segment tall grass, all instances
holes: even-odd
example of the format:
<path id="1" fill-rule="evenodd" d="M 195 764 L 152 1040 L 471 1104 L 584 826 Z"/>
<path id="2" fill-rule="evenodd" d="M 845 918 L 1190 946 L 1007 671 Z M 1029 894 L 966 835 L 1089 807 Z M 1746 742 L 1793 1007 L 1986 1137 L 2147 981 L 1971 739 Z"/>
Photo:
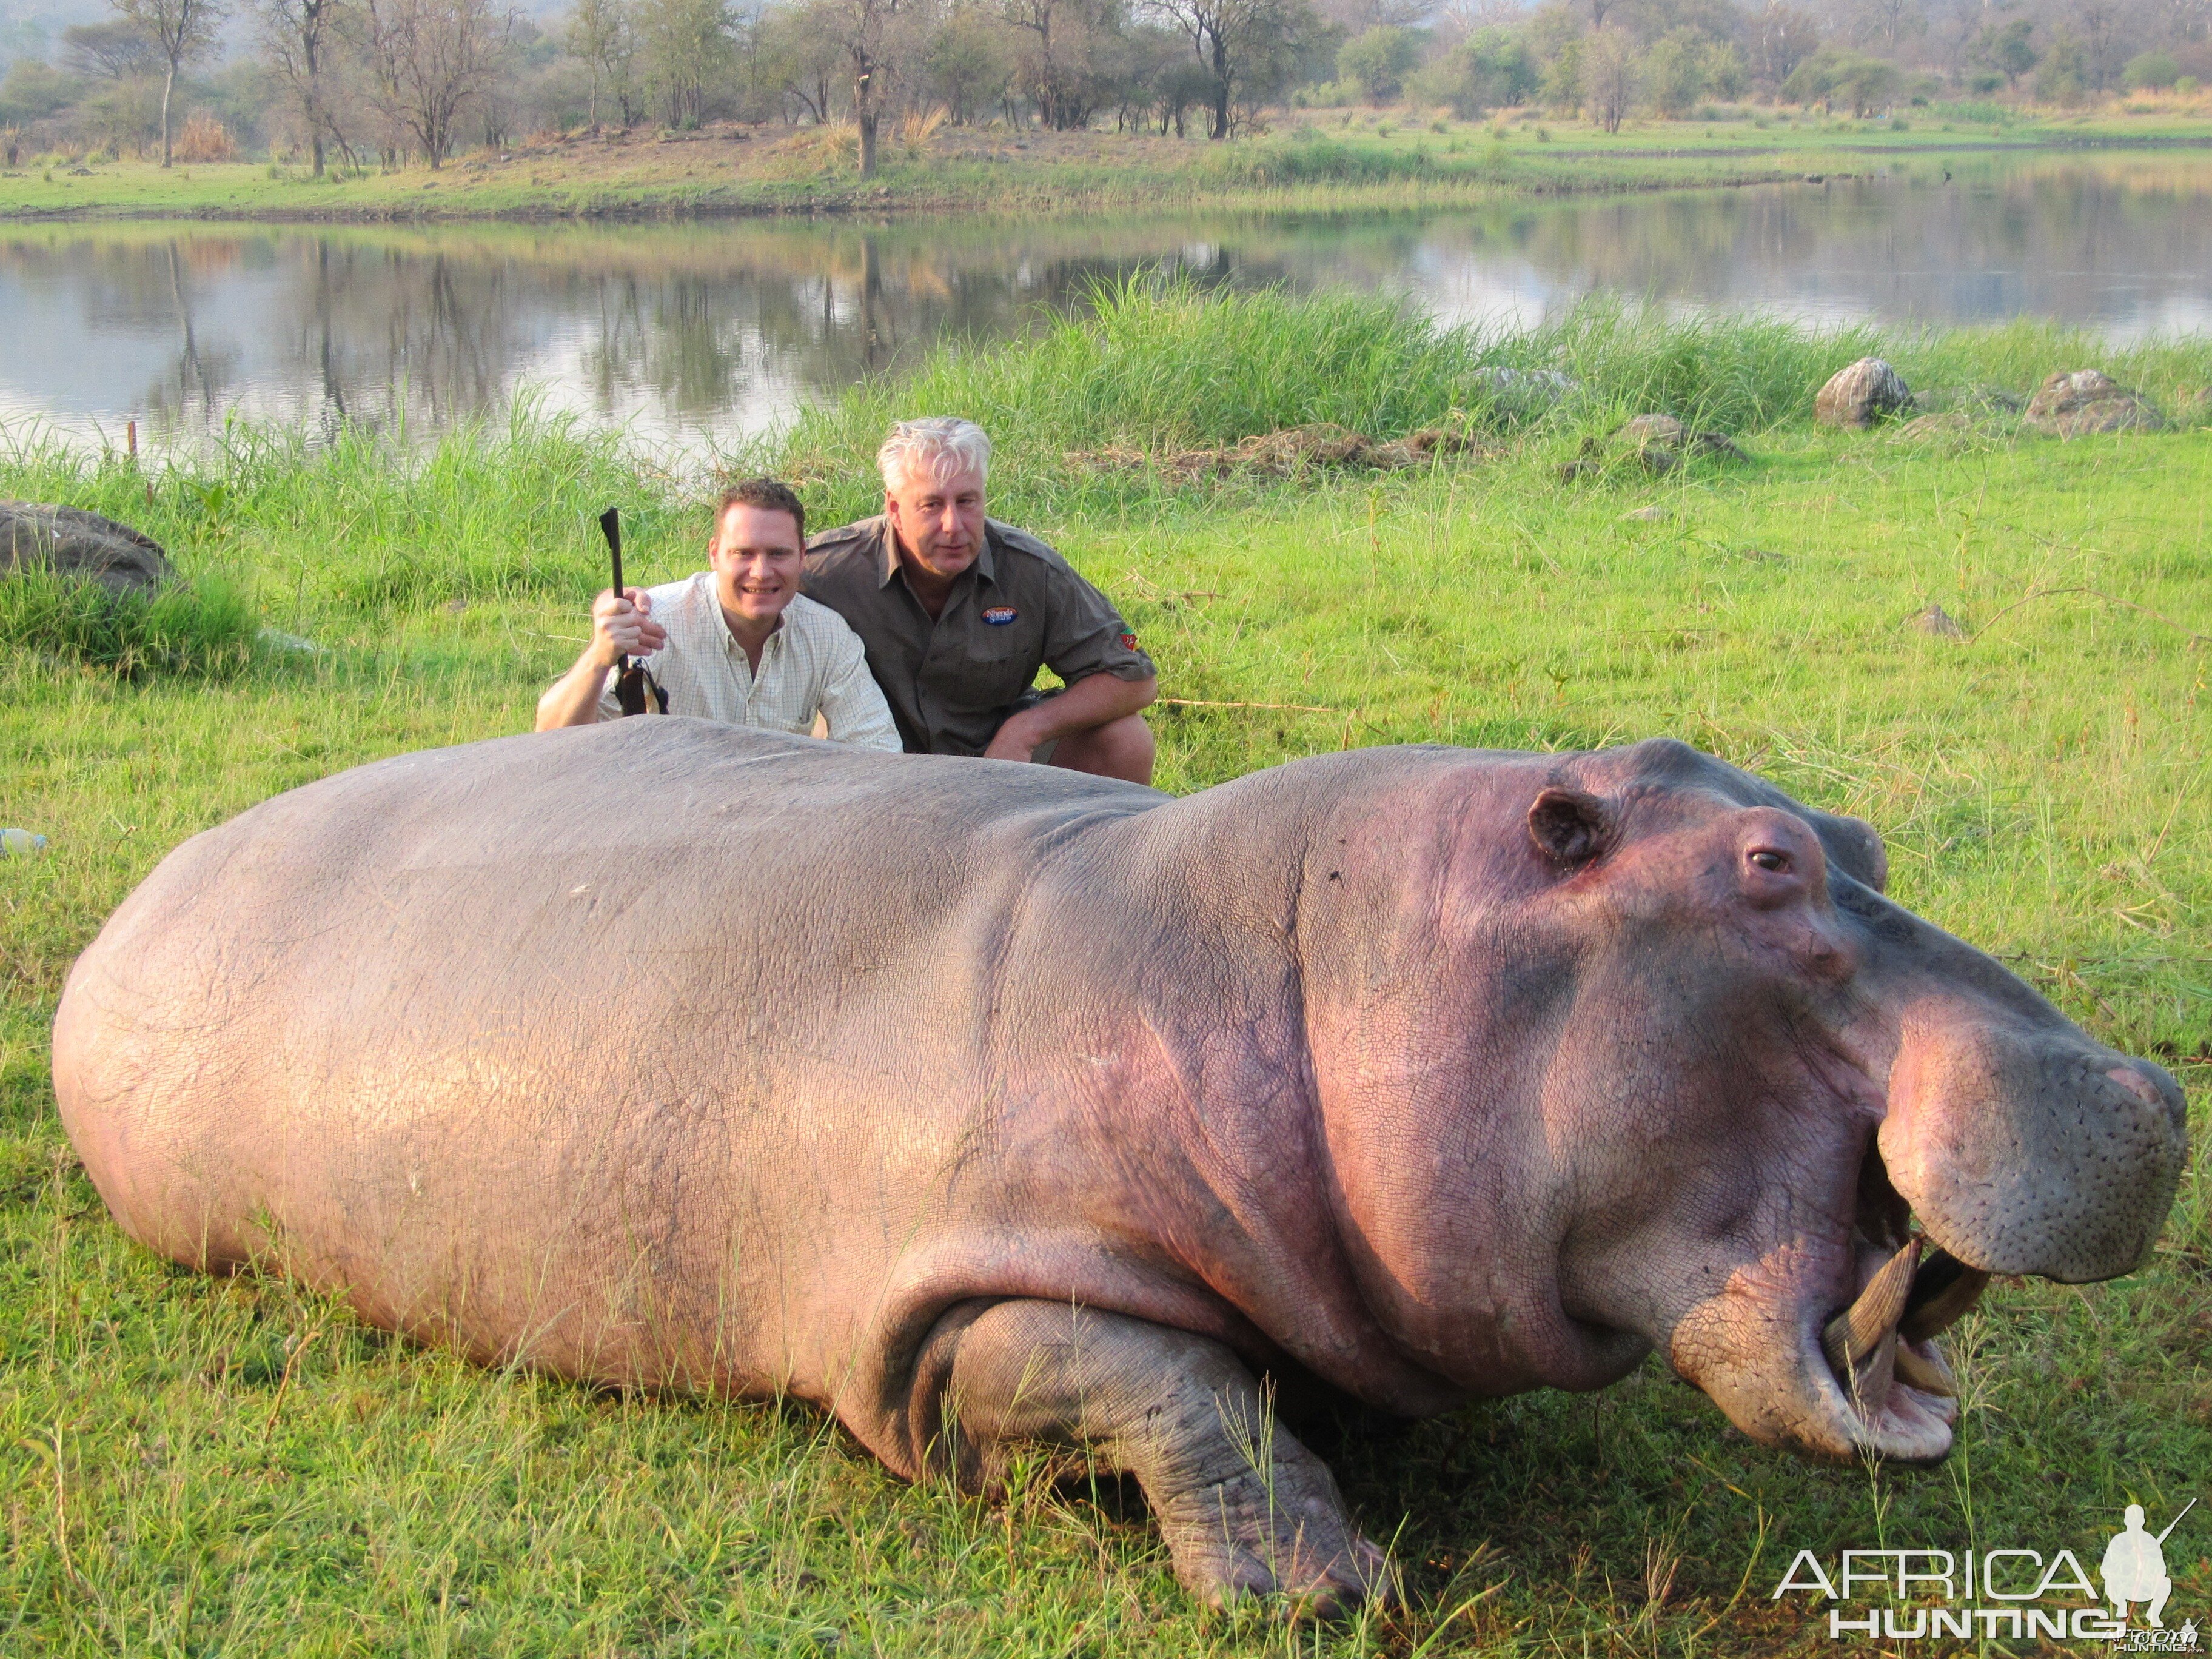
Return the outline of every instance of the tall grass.
<path id="1" fill-rule="evenodd" d="M 696 541 L 677 481 L 628 453 L 617 434 L 594 432 L 525 399 L 502 420 L 465 422 L 426 443 L 351 425 L 323 441 L 295 428 L 234 421 L 208 452 L 149 465 L 113 453 L 92 454 L 54 441 L 23 440 L 0 459 L 14 495 L 88 508 L 131 524 L 176 550 L 188 574 L 213 568 L 249 574 L 267 621 L 295 631 L 337 616 L 371 617 L 533 595 L 574 595 L 605 580 L 605 556 L 593 520 L 607 505 L 620 505 L 641 574 L 653 568 L 666 539 Z"/>
<path id="2" fill-rule="evenodd" d="M 217 576 L 176 583 L 156 595 L 113 592 L 98 583 L 70 579 L 35 568 L 0 580 L 0 653 L 107 671 L 127 681 L 160 675 L 218 677 L 240 671 L 252 659 L 258 629 L 254 607 L 245 591 Z"/>
<path id="3" fill-rule="evenodd" d="M 1085 313 L 1051 319 L 1014 343 L 945 343 L 908 369 L 851 389 L 805 410 L 790 435 L 786 460 L 831 488 L 841 508 L 865 501 L 869 459 L 891 419 L 922 413 L 961 413 L 986 425 L 1017 484 L 1064 470 L 1067 454 L 1116 447 L 1153 453 L 1233 443 L 1247 436 L 1324 421 L 1389 439 L 1465 412 L 1501 430 L 1534 425 L 1565 432 L 1607 428 L 1635 412 L 1667 412 L 1703 427 L 1743 434 L 1809 420 L 1815 390 L 1838 369 L 1863 355 L 1886 356 L 1934 400 L 1993 391 L 2018 402 L 2052 371 L 2097 366 L 2180 410 L 2198 410 L 2212 376 L 2212 338 L 2154 339 L 2118 349 L 2079 331 L 2030 321 L 1988 329 L 1882 331 L 1869 325 L 1821 327 L 1745 313 L 1675 314 L 1601 297 L 1535 326 L 1442 326 L 1400 301 L 1346 293 L 1300 298 L 1279 289 L 1244 292 L 1138 276 L 1099 287 Z M 1498 369 L 1563 372 L 1579 391 L 1558 403 L 1520 391 Z"/>

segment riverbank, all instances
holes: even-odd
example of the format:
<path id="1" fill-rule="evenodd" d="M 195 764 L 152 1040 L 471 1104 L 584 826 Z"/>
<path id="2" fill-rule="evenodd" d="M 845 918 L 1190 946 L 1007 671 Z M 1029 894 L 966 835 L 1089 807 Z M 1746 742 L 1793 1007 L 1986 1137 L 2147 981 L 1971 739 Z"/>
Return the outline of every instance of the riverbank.
<path id="1" fill-rule="evenodd" d="M 695 132 L 572 135 L 454 157 L 441 168 L 337 169 L 318 180 L 304 168 L 240 162 L 159 167 L 149 163 L 49 157 L 0 174 L 0 220 L 118 216 L 339 222 L 469 219 L 538 221 L 910 211 L 1066 212 L 1118 207 L 1334 210 L 1467 204 L 1519 196 L 1711 187 L 1850 177 L 1906 159 L 2051 148 L 2212 145 L 2212 118 L 2146 106 L 2145 112 L 1984 121 L 1927 116 L 1867 122 L 1786 117 L 1626 124 L 1619 134 L 1529 116 L 1480 123 L 1409 118 L 1401 112 L 1321 111 L 1285 113 L 1268 134 L 1223 144 L 1152 135 L 945 128 L 912 140 L 886 139 L 878 175 L 860 180 L 844 129 L 717 125 Z"/>
<path id="2" fill-rule="evenodd" d="M 2212 346 L 2159 343 L 2116 356 L 2048 328 L 1890 337 L 1588 311 L 1546 330 L 1484 339 L 1447 334 L 1363 302 L 1141 290 L 1017 346 L 934 353 L 899 388 L 859 391 L 803 425 L 784 458 L 823 519 L 866 508 L 872 434 L 890 407 L 964 407 L 1001 434 L 997 509 L 1048 534 L 1119 600 L 1162 668 L 1161 783 L 1187 792 L 1304 754 L 1402 741 L 1553 750 L 1673 733 L 1881 829 L 1899 902 L 2000 956 L 2102 1039 L 2164 1059 L 2189 1088 L 2200 1149 L 2212 1124 L 2212 1015 L 2200 943 L 2212 930 L 2212 766 L 2204 751 Z M 167 544 L 209 603 L 168 623 L 178 652 L 121 664 L 18 609 L 0 622 L 0 759 L 7 818 L 50 837 L 44 857 L 0 859 L 0 1462 L 10 1516 L 0 1586 L 15 1640 L 46 1650 L 718 1651 L 1261 1656 L 1285 1650 L 1264 1615 L 1201 1613 L 1176 1590 L 1140 1502 L 1040 1460 L 994 1504 L 897 1483 L 803 1407 L 632 1398 L 465 1365 L 363 1328 L 343 1305 L 270 1280 L 211 1281 L 158 1264 L 111 1224 L 60 1134 L 46 1074 L 48 1025 L 67 965 L 121 897 L 175 844 L 276 792 L 380 756 L 524 729 L 537 691 L 574 655 L 600 559 L 592 515 L 621 501 L 635 577 L 662 580 L 695 564 L 703 492 L 572 428 L 526 421 L 404 452 L 356 431 L 325 443 L 242 426 L 202 461 L 170 466 L 46 449 L 0 455 L 0 495 L 70 501 L 140 523 Z M 1407 1567 L 1408 1607 L 1300 1644 L 1332 1656 L 1613 1650 L 1770 1656 L 1828 1649 L 1820 1604 L 1770 1594 L 1799 1548 L 2021 1547 L 2094 1561 L 2129 1500 L 2170 1519 L 2212 1457 L 2212 1391 L 2202 1368 L 2212 1223 L 2200 1152 L 2160 1248 L 2141 1273 L 2103 1286 L 2001 1283 L 1951 1338 L 1967 1402 L 1960 1452 L 1942 1471 L 1816 1468 L 1749 1444 L 1656 1363 L 1598 1396 L 1534 1395 L 1325 1448 L 1361 1521 Z M 2030 431 L 2011 404 L 2051 370 L 2094 365 L 2139 386 L 2181 423 L 2170 431 L 2063 441 Z M 1322 420 L 1386 440 L 1443 425 L 1472 441 L 1395 471 L 1255 455 L 1189 473 L 1175 457 Z M 1809 423 L 1810 392 L 1834 365 L 1878 346 L 1946 413 L 1926 425 L 1838 434 Z M 1747 455 L 1659 465 L 1615 434 L 1625 415 L 1650 410 L 1728 431 Z M 2177 1613 L 2212 1598 L 2212 1559 L 2185 1534 L 2167 1549 Z"/>

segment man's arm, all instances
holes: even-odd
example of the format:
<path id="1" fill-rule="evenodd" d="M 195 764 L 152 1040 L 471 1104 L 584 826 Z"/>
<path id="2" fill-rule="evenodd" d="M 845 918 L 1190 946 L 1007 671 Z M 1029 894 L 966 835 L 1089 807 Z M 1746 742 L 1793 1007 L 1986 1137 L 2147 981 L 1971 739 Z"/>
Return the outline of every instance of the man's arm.
<path id="1" fill-rule="evenodd" d="M 985 751 L 985 757 L 1029 763 L 1037 747 L 1054 738 L 1092 729 L 1140 711 L 1157 698 L 1157 677 L 1127 681 L 1104 671 L 1085 676 L 1056 695 L 1006 720 Z"/>
<path id="2" fill-rule="evenodd" d="M 539 698 L 534 729 L 540 731 L 596 723 L 609 672 L 623 656 L 648 656 L 666 643 L 666 631 L 650 617 L 651 599 L 646 591 L 629 586 L 620 597 L 610 590 L 599 595 L 592 605 L 593 636 L 573 667 Z"/>
<path id="3" fill-rule="evenodd" d="M 881 690 L 867 668 L 862 641 L 848 626 L 819 702 L 831 742 L 901 753 L 903 746 L 894 720 Z"/>

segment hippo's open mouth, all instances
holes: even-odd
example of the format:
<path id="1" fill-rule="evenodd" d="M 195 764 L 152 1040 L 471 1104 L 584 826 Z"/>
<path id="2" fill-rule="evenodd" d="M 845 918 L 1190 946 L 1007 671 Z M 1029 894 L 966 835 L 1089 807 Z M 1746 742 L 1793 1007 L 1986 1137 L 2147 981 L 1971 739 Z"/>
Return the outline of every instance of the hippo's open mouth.
<path id="1" fill-rule="evenodd" d="M 1806 1355 L 1823 1404 L 1844 1415 L 1836 1438 L 1906 1462 L 1938 1461 L 1948 1452 L 1958 1409 L 1956 1380 L 1936 1339 L 1975 1305 L 1990 1275 L 1966 1265 L 1912 1231 L 1909 1206 L 1890 1183 L 1878 1151 L 1870 1144 L 1860 1172 L 1857 1213 L 1850 1242 L 1857 1288 L 1856 1298 L 1821 1322 L 1817 1355 Z"/>

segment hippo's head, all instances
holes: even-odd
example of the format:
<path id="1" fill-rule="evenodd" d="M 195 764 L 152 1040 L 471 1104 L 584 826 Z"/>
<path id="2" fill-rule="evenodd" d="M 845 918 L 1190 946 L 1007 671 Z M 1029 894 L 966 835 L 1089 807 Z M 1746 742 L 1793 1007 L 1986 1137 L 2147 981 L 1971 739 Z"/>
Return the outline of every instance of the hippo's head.
<path id="1" fill-rule="evenodd" d="M 1390 824 L 1339 823 L 1308 866 L 1303 914 L 1352 945 L 1327 967 L 1308 954 L 1317 1082 L 1346 1237 L 1366 1301 L 1410 1358 L 1470 1389 L 1602 1384 L 1656 1346 L 1750 1436 L 1819 1455 L 1938 1459 L 1949 1449 L 1956 1405 L 1936 1334 L 1970 1307 L 1991 1273 L 2087 1282 L 2129 1272 L 2152 1247 L 2185 1158 L 2185 1099 L 2167 1073 L 2096 1042 L 2002 965 L 1886 900 L 1883 847 L 1866 823 L 1802 808 L 1767 784 L 1675 743 L 1571 757 L 1420 767 Z M 1406 823 L 1446 826 L 1409 855 Z"/>

